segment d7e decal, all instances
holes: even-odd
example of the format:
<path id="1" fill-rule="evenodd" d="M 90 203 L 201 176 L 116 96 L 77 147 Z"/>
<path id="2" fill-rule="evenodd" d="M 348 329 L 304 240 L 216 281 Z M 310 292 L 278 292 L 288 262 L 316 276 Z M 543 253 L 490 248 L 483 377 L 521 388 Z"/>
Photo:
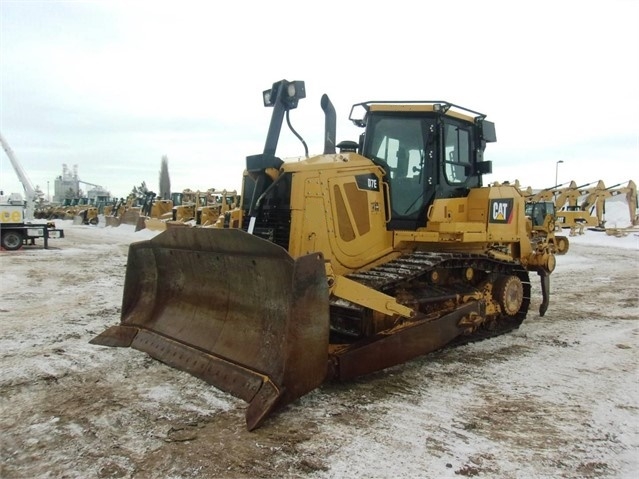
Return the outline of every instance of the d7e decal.
<path id="1" fill-rule="evenodd" d="M 357 185 L 360 190 L 380 191 L 380 184 L 379 180 L 377 176 L 373 174 L 365 174 L 361 175 L 356 175 L 355 177 Z"/>

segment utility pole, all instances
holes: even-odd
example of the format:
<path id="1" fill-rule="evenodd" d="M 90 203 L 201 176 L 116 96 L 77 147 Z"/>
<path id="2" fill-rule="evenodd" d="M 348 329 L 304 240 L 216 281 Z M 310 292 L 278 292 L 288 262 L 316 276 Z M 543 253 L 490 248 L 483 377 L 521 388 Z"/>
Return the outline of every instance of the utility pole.
<path id="1" fill-rule="evenodd" d="M 562 160 L 560 160 L 556 162 L 556 169 L 555 186 L 559 185 L 558 184 L 558 167 L 560 163 L 564 163 L 564 161 Z"/>

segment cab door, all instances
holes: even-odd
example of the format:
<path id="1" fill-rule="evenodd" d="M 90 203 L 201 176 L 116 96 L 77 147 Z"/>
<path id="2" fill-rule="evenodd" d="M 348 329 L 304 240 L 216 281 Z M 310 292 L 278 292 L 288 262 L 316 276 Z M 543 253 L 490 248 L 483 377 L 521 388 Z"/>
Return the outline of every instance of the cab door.
<path id="1" fill-rule="evenodd" d="M 389 230 L 414 230 L 425 225 L 427 208 L 435 196 L 438 181 L 437 166 L 438 156 L 437 127 L 436 118 L 413 114 L 384 113 L 370 118 L 367 125 L 364 148 L 364 156 L 370 158 L 387 172 L 384 178 L 389 185 L 391 217 L 388 226 Z"/>

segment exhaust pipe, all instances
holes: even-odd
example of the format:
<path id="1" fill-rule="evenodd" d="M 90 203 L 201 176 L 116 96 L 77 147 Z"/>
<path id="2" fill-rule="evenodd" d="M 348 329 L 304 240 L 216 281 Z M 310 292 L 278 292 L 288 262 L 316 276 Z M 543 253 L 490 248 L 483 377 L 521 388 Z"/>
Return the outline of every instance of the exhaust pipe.
<path id="1" fill-rule="evenodd" d="M 324 154 L 336 154 L 336 113 L 333 105 L 328 96 L 324 94 L 321 99 L 321 107 L 325 114 Z"/>

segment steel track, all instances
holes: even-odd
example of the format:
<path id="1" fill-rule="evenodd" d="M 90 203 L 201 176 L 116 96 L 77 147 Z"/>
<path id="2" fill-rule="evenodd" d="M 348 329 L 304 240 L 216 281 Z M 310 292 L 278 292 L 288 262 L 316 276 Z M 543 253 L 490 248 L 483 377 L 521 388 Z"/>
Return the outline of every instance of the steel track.
<path id="1" fill-rule="evenodd" d="M 524 300 L 520 310 L 514 317 L 503 316 L 496 322 L 491 322 L 490 329 L 484 326 L 477 329 L 471 334 L 458 337 L 449 345 L 459 345 L 479 341 L 504 334 L 517 329 L 526 317 L 530 302 L 530 284 L 528 272 L 517 263 L 497 260 L 484 255 L 461 253 L 447 253 L 416 251 L 369 270 L 346 275 L 346 277 L 366 286 L 394 297 L 399 289 L 408 289 L 419 294 L 421 300 L 435 305 L 464 294 L 472 294 L 478 291 L 477 285 L 468 282 L 458 281 L 442 285 L 432 284 L 429 277 L 433 271 L 457 273 L 456 277 L 461 277 L 465 268 L 471 268 L 487 277 L 491 274 L 507 274 L 519 277 L 524 287 Z M 364 307 L 336 298 L 331 298 L 331 314 L 347 314 L 351 317 L 359 316 L 363 320 L 366 311 Z"/>

